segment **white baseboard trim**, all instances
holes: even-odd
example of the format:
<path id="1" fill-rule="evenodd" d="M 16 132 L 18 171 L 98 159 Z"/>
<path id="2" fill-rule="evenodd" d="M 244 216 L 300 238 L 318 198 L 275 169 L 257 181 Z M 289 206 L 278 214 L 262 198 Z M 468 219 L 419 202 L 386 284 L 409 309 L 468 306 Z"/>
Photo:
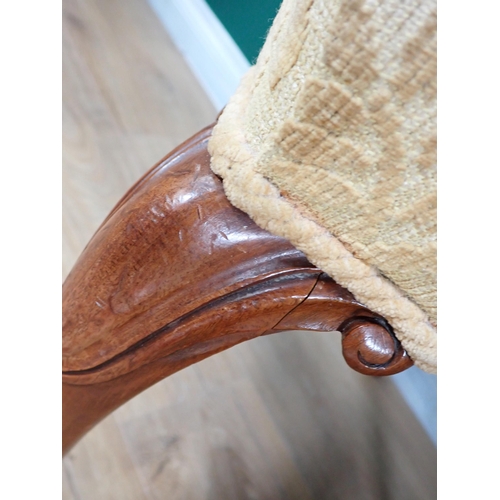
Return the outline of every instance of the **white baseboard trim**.
<path id="1" fill-rule="evenodd" d="M 420 422 L 435 445 L 437 445 L 437 380 L 436 375 L 427 374 L 415 366 L 407 370 L 391 377 L 393 381 L 397 386 L 406 402 Z"/>
<path id="2" fill-rule="evenodd" d="M 250 66 L 248 61 L 220 21 L 204 0 L 148 0 L 153 9 L 198 79 L 217 110 L 222 109 L 233 94 L 239 84 L 241 78 Z"/>

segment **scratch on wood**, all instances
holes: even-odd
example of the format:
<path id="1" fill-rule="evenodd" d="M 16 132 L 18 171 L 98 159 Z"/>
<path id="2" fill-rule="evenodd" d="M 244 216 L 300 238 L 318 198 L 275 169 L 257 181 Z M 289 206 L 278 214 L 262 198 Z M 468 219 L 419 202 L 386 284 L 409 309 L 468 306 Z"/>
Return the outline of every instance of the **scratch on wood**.
<path id="1" fill-rule="evenodd" d="M 193 186 L 196 182 L 200 173 L 201 167 L 202 166 L 198 163 L 195 165 L 194 176 L 192 180 L 192 184 Z"/>
<path id="2" fill-rule="evenodd" d="M 165 195 L 165 206 L 166 204 L 167 208 L 172 209 L 174 207 L 174 203 L 172 199 L 167 195 Z"/>
<path id="3" fill-rule="evenodd" d="M 98 295 L 95 302 L 95 303 L 98 307 L 103 308 L 105 307 L 106 303 L 106 302 L 102 300 Z"/>

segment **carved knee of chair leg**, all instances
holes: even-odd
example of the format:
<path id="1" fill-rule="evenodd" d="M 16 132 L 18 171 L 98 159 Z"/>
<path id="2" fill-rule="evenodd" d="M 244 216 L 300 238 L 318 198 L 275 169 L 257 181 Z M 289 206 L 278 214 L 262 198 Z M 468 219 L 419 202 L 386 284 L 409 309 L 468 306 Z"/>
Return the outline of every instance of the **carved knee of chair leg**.
<path id="1" fill-rule="evenodd" d="M 144 176 L 119 202 L 90 241 L 63 286 L 63 444 L 65 452 L 98 421 L 135 395 L 165 377 L 191 364 L 243 341 L 267 334 L 289 330 L 338 331 L 342 332 L 344 356 L 349 365 L 363 373 L 378 375 L 392 374 L 411 366 L 412 362 L 397 340 L 387 322 L 355 300 L 353 295 L 311 264 L 302 253 L 285 240 L 260 229 L 248 216 L 230 204 L 223 190 L 221 180 L 211 171 L 207 143 L 213 127 L 208 127 L 176 149 Z"/>

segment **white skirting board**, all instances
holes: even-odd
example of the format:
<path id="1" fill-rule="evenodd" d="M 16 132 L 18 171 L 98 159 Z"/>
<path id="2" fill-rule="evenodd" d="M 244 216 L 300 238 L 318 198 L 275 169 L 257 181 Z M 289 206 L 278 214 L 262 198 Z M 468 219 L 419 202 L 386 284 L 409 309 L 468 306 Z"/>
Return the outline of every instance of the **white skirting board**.
<path id="1" fill-rule="evenodd" d="M 434 443 L 437 444 L 437 379 L 436 375 L 426 373 L 415 366 L 401 373 L 393 376 L 391 378 L 399 389 L 407 403 L 413 411 L 423 426 Z"/>
<path id="2" fill-rule="evenodd" d="M 148 0 L 151 6 L 193 71 L 218 111 L 223 108 L 236 89 L 242 76 L 250 66 L 248 61 L 225 28 L 204 0 Z M 436 416 L 437 400 L 437 381 L 436 376 L 428 374 L 415 367 L 391 378 L 400 390 L 404 398 L 424 427 L 432 440 L 436 443 L 437 437 L 437 420 Z"/>
<path id="3" fill-rule="evenodd" d="M 244 73 L 249 69 L 250 65 L 246 58 L 222 24 L 204 0 L 147 0 L 164 26 L 198 79 L 217 110 L 222 109 L 235 91 Z"/>

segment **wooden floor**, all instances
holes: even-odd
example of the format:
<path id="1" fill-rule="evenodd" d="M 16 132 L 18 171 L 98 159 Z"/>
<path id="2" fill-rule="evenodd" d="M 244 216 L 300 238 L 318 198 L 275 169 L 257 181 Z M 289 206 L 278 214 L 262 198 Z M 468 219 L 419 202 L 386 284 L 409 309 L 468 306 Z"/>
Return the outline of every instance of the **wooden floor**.
<path id="1" fill-rule="evenodd" d="M 90 432 L 63 460 L 63 496 L 64 500 L 135 499 L 202 500 L 272 499 L 322 500 L 335 499 L 426 500 L 436 498 L 436 450 L 390 380 L 362 376 L 347 368 L 340 353 L 339 334 L 291 332 L 255 340 L 208 359 L 161 382 L 119 409 Z M 63 0 L 63 131 L 64 248 L 63 277 L 67 274 L 85 244 L 119 198 L 138 177 L 175 146 L 215 119 L 217 114 L 145 0 Z"/>

